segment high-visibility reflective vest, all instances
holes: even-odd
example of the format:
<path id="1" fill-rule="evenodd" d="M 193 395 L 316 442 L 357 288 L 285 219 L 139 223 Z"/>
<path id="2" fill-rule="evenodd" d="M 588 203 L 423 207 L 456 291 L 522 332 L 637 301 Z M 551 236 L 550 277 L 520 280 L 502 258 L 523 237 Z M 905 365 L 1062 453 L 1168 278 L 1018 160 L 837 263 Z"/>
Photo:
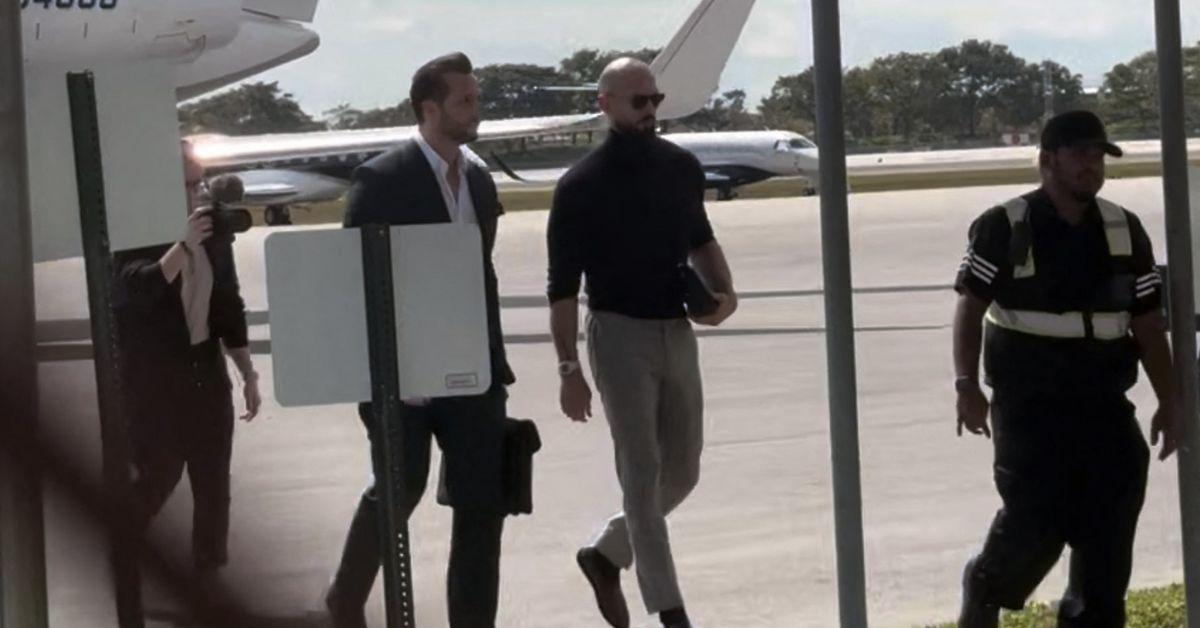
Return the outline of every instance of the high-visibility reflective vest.
<path id="1" fill-rule="evenodd" d="M 1130 313 L 1114 306 L 1111 311 L 1084 312 L 1078 311 L 1061 313 L 1032 310 L 1007 309 L 993 301 L 986 315 L 987 322 L 998 327 L 1037 336 L 1056 338 L 1092 338 L 1104 340 L 1120 339 L 1128 335 L 1131 321 Z M 1037 271 L 1034 254 L 1028 201 L 1019 197 L 1003 204 L 1012 231 L 1010 253 L 1014 280 L 1034 278 Z M 1127 257 L 1132 255 L 1132 242 L 1128 218 L 1122 207 L 1104 199 L 1096 198 L 1103 221 L 1110 257 Z"/>

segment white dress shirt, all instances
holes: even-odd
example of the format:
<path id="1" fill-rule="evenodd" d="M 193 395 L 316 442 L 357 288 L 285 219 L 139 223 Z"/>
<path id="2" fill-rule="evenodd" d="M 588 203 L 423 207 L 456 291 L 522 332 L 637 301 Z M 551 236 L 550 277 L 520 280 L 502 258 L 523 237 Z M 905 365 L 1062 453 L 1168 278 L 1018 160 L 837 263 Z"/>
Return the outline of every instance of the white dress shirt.
<path id="1" fill-rule="evenodd" d="M 477 224 L 477 219 L 465 172 L 466 168 L 470 162 L 480 160 L 469 149 L 459 146 L 457 196 L 453 193 L 448 177 L 450 166 L 429 144 L 421 134 L 417 133 L 416 140 L 437 178 L 452 224 Z"/>
<path id="2" fill-rule="evenodd" d="M 208 341 L 210 335 L 208 321 L 211 297 L 214 284 L 214 275 L 210 260 L 204 248 L 200 246 L 193 249 L 185 247 L 186 261 L 181 272 L 181 290 L 180 294 L 192 346 Z"/>

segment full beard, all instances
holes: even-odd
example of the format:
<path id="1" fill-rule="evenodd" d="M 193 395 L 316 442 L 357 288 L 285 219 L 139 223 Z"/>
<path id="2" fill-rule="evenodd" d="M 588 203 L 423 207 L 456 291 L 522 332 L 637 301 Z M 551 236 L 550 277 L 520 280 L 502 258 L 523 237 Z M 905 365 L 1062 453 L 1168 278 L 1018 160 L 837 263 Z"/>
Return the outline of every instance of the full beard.
<path id="1" fill-rule="evenodd" d="M 629 124 L 616 124 L 617 130 L 624 134 L 635 137 L 651 137 L 657 134 L 656 121 L 655 116 L 648 116 L 635 123 Z"/>

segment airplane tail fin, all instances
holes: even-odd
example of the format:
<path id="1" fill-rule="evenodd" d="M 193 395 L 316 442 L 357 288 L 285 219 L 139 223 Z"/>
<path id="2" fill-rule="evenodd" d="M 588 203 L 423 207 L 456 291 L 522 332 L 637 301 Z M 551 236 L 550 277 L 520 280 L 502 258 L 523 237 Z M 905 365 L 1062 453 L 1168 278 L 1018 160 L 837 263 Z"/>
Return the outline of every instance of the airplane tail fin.
<path id="1" fill-rule="evenodd" d="M 658 111 L 659 120 L 668 120 L 688 116 L 706 106 L 718 88 L 720 77 L 746 23 L 755 0 L 702 0 L 670 42 L 650 65 L 657 79 L 659 90 L 668 96 Z"/>

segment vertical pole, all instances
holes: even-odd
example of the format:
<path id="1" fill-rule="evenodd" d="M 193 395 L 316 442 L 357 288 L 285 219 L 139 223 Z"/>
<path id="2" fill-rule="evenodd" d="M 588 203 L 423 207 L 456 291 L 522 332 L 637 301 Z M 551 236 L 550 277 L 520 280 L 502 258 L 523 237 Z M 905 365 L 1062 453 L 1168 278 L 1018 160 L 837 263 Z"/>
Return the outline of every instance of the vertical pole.
<path id="1" fill-rule="evenodd" d="M 821 209 L 822 251 L 824 278 L 826 341 L 837 558 L 839 611 L 841 628 L 866 628 L 867 620 L 857 406 L 856 374 L 847 188 L 842 90 L 839 0 L 813 0 L 812 6 L 818 131 L 820 143 L 819 158 Z"/>
<path id="2" fill-rule="evenodd" d="M 0 351 L 0 438 L 10 444 L 8 451 L 0 451 L 0 626 L 7 628 L 43 628 L 48 625 L 43 510 L 40 473 L 35 465 L 18 464 L 14 443 L 38 438 L 38 392 L 34 334 L 35 320 L 32 238 L 29 198 L 20 4 L 0 1 L 0 92 L 0 269 Z"/>
<path id="3" fill-rule="evenodd" d="M 386 623 L 389 628 L 415 628 L 415 613 L 412 591 L 412 575 L 407 520 L 399 516 L 405 495 L 403 458 L 404 452 L 395 319 L 390 230 L 387 225 L 370 225 L 361 228 L 365 294 L 368 323 L 369 353 L 372 384 L 371 409 L 377 430 L 375 436 L 384 440 L 383 446 L 371 448 L 382 451 L 382 456 L 373 459 L 375 488 L 379 501 L 380 532 L 382 537 Z"/>
<path id="4" fill-rule="evenodd" d="M 131 460 L 128 427 L 122 405 L 118 366 L 118 337 L 111 290 L 113 276 L 94 76 L 90 73 L 74 73 L 67 76 L 87 289 L 101 430 L 102 463 L 110 542 L 112 548 L 118 619 L 121 626 L 141 626 L 140 574 L 135 546 L 129 545 L 128 526 L 121 523 L 130 511 L 126 508 Z"/>
<path id="5" fill-rule="evenodd" d="M 1055 112 L 1054 97 L 1054 88 L 1050 62 L 1048 60 L 1043 62 L 1043 80 L 1044 102 L 1043 127 L 1053 117 Z"/>
<path id="6" fill-rule="evenodd" d="M 1170 289 L 1170 314 L 1179 413 L 1184 423 L 1184 436 L 1178 456 L 1178 464 L 1185 578 L 1189 628 L 1200 628 L 1200 428 L 1197 419 L 1196 311 L 1193 283 L 1192 236 L 1190 220 L 1183 83 L 1182 46 L 1179 0 L 1155 0 L 1159 77 L 1163 175 Z"/>

